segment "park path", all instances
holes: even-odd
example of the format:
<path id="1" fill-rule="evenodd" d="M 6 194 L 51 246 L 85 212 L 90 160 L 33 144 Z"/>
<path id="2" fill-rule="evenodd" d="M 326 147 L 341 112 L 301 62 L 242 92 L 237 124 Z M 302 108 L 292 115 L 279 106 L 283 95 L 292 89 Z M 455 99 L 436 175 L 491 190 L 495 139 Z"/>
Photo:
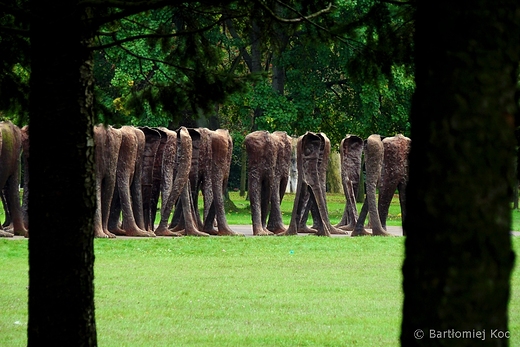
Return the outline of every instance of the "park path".
<path id="1" fill-rule="evenodd" d="M 238 233 L 244 234 L 246 236 L 253 236 L 252 229 L 252 225 L 230 225 L 230 228 L 234 231 Z M 401 226 L 387 226 L 387 232 L 395 236 L 403 236 L 403 231 Z M 119 236 L 116 238 L 125 239 L 145 239 L 147 238 L 135 237 L 131 237 Z M 6 238 L 4 239 L 16 240 L 25 239 L 21 236 L 16 236 L 12 238 Z M 511 231 L 512 236 L 520 236 L 520 231 Z M 347 237 L 347 235 L 332 235 L 332 237 Z M 301 236 L 311 235 L 309 234 L 297 234 Z M 371 231 L 368 228 L 367 231 Z"/>

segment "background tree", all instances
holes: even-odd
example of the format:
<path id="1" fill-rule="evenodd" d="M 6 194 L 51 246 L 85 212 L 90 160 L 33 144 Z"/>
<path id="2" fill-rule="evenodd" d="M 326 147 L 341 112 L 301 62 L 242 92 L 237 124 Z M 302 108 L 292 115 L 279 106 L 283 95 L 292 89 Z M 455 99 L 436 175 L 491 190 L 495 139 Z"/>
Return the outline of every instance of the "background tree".
<path id="1" fill-rule="evenodd" d="M 230 26 L 232 37 L 246 44 L 242 50 L 245 64 L 251 66 L 251 61 L 261 62 L 254 72 L 262 71 L 261 80 L 250 84 L 245 91 L 231 95 L 228 103 L 222 104 L 221 115 L 226 125 L 241 135 L 257 129 L 286 131 L 293 136 L 299 136 L 309 130 L 325 132 L 331 139 L 333 146 L 337 146 L 346 134 L 353 133 L 367 138 L 371 133 L 391 134 L 400 133 L 409 134 L 408 118 L 414 85 L 410 65 L 410 54 L 412 25 L 410 4 L 400 5 L 362 1 L 354 3 L 338 2 L 335 10 L 304 22 L 279 27 L 276 21 L 262 22 L 264 36 L 239 32 L 240 25 Z M 256 37 L 255 44 L 248 44 L 247 37 Z M 260 57 L 252 59 L 248 49 Z M 242 165 L 242 182 L 245 182 L 245 171 Z"/>
<path id="2" fill-rule="evenodd" d="M 444 1 L 417 1 L 415 46 L 416 82 L 417 87 L 412 106 L 411 129 L 413 141 L 410 158 L 410 179 L 407 192 L 407 215 L 404 225 L 406 232 L 406 256 L 403 267 L 403 282 L 404 298 L 401 342 L 402 346 L 507 346 L 507 338 L 494 339 L 490 336 L 491 330 L 508 331 L 507 308 L 510 290 L 509 283 L 514 260 L 510 237 L 511 214 L 510 206 L 514 171 L 515 144 L 514 129 L 517 107 L 515 100 L 520 52 L 516 38 L 520 33 L 520 4 L 516 1 L 488 1 L 456 2 Z M 468 339 L 429 339 L 429 329 L 440 331 L 486 330 L 486 340 Z M 424 339 L 417 339 L 416 330 L 421 328 L 425 334 Z"/>
<path id="3" fill-rule="evenodd" d="M 204 3 L 191 3 L 139 13 L 105 25 L 95 44 L 103 50 L 96 54 L 95 73 L 101 119 L 112 119 L 111 123 L 142 125 L 225 127 L 230 130 L 235 142 L 230 187 L 245 186 L 245 154 L 240 141 L 246 134 L 257 129 L 286 131 L 295 137 L 309 130 L 326 132 L 336 147 L 347 132 L 366 137 L 373 133 L 392 134 L 409 132 L 408 118 L 410 99 L 414 86 L 408 65 L 411 36 L 410 6 L 368 1 L 350 2 L 337 2 L 334 7 L 318 2 L 294 2 L 255 2 L 233 7 L 208 6 Z M 206 80 L 206 88 L 197 92 L 198 79 Z M 219 104 L 211 101 L 221 94 L 226 95 Z M 311 12 L 307 18 L 293 18 Z M 189 48 L 188 56 L 182 53 Z"/>
<path id="4" fill-rule="evenodd" d="M 29 45 L 28 34 L 29 22 L 24 10 L 23 6 L 27 6 L 25 1 L 9 0 L 3 2 L 0 6 L 0 52 L 2 52 L 2 58 L 0 64 L 0 101 L 0 110 L 2 118 L 7 118 L 19 125 L 27 121 L 28 111 L 29 79 L 30 72 Z"/>

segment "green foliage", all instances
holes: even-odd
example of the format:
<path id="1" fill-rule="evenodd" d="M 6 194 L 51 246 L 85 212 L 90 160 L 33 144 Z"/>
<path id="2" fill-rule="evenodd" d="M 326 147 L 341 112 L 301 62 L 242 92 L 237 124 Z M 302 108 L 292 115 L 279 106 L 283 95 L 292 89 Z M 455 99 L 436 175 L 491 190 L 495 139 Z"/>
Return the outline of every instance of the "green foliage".
<path id="1" fill-rule="evenodd" d="M 263 56 L 268 57 L 265 69 L 268 73 L 260 75 L 262 81 L 250 85 L 246 92 L 233 95 L 223 107 L 221 113 L 223 119 L 233 119 L 229 124 L 249 131 L 259 129 L 270 130 L 284 130 L 293 136 L 298 136 L 309 130 L 326 133 L 333 145 L 337 145 L 346 134 L 357 134 L 365 138 L 374 132 L 389 136 L 399 132 L 409 135 L 409 124 L 408 119 L 414 84 L 410 66 L 411 42 L 402 38 L 410 34 L 409 9 L 370 1 L 344 2 L 338 1 L 336 5 L 336 10 L 315 20 L 329 28 L 331 36 L 311 25 L 301 23 L 296 30 L 292 27 L 276 26 L 277 38 L 285 35 L 286 45 L 263 46 Z M 284 90 L 282 94 L 273 89 L 273 66 L 285 69 Z M 393 32 L 381 35 L 386 29 Z M 393 41 L 399 39 L 399 44 Z"/>
<path id="2" fill-rule="evenodd" d="M 100 114 L 119 123 L 154 125 L 180 125 L 197 126 L 207 123 L 202 120 L 218 113 L 218 125 L 238 134 L 244 134 L 258 129 L 287 131 L 291 136 L 298 136 L 309 130 L 325 132 L 336 146 L 348 132 L 366 137 L 372 133 L 391 135 L 398 132 L 409 134 L 408 113 L 414 88 L 410 65 L 411 7 L 370 1 L 337 1 L 334 10 L 306 21 L 289 24 L 275 21 L 273 15 L 289 19 L 297 15 L 287 7 L 266 3 L 266 7 L 232 2 L 226 5 L 213 7 L 195 2 L 141 13 L 108 25 L 99 39 L 99 45 L 105 48 L 97 55 L 96 76 Z M 289 5 L 307 15 L 324 8 L 326 4 L 307 2 L 295 2 Z M 273 88 L 273 67 L 284 69 L 283 93 Z M 254 70 L 254 59 L 261 63 L 261 71 Z M 250 39 L 257 34 L 256 44 Z M 253 33 L 252 21 L 257 28 Z M 254 56 L 258 47 L 260 55 Z"/>
<path id="3" fill-rule="evenodd" d="M 202 114 L 211 113 L 215 105 L 240 88 L 242 84 L 223 68 L 220 63 L 225 59 L 218 40 L 222 37 L 218 24 L 222 21 L 216 14 L 211 12 L 210 7 L 195 3 L 187 3 L 182 5 L 140 13 L 108 25 L 100 36 L 97 45 L 102 54 L 97 55 L 97 60 L 104 59 L 110 64 L 110 82 L 105 84 L 97 83 L 102 113 L 107 117 L 124 121 L 128 124 L 141 125 L 167 125 L 172 122 L 178 122 L 187 116 L 195 118 Z M 96 64 L 96 80 L 102 81 L 107 75 L 101 64 Z"/>
<path id="4" fill-rule="evenodd" d="M 408 117 L 411 94 L 414 90 L 411 58 L 412 50 L 413 6 L 407 3 L 400 4 L 364 0 L 350 1 L 336 0 L 331 10 L 318 16 L 312 16 L 329 5 L 322 1 L 290 1 L 283 5 L 275 1 L 255 2 L 232 1 L 213 4 L 190 2 L 147 10 L 113 20 L 101 27 L 93 45 L 95 49 L 94 67 L 98 121 L 109 123 L 158 126 L 205 125 L 208 118 L 218 116 L 218 121 L 212 124 L 242 133 L 258 129 L 283 130 L 296 137 L 308 130 L 325 132 L 336 145 L 348 132 L 366 136 L 377 132 L 385 135 L 401 132 L 408 134 Z M 4 115 L 20 124 L 25 122 L 28 108 L 29 43 L 26 38 L 27 20 L 16 8 L 24 8 L 25 1 L 11 0 L 1 5 L 5 13 L 0 24 L 2 61 L 0 79 L 0 109 Z M 273 67 L 283 69 L 282 93 L 273 89 Z M 98 9 L 96 13 L 100 20 L 116 13 L 117 9 Z M 260 62 L 260 70 L 253 71 L 253 58 Z M 253 46 L 257 42 L 260 56 L 254 57 Z M 302 15 L 311 15 L 310 20 L 297 20 Z M 279 18 L 290 19 L 291 23 L 282 22 Z"/>
<path id="5" fill-rule="evenodd" d="M 30 59 L 30 47 L 28 39 L 28 17 L 21 15 L 21 10 L 27 2 L 19 0 L 6 0 L 0 6 L 0 53 L 2 57 L 0 61 L 0 118 L 4 118 L 12 120 L 16 125 L 23 125 L 27 123 L 29 105 L 28 101 L 29 93 Z"/>

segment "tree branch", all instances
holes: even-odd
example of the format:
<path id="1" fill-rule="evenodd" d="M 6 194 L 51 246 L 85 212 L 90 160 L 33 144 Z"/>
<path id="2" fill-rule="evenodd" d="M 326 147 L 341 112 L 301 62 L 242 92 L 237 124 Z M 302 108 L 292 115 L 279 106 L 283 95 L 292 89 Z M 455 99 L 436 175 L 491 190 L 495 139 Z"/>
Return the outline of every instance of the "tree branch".
<path id="1" fill-rule="evenodd" d="M 127 1 L 111 0 L 107 1 L 99 0 L 86 0 L 78 2 L 78 6 L 89 7 L 97 9 L 119 9 L 122 11 L 114 12 L 104 16 L 97 16 L 91 20 L 91 24 L 94 28 L 98 28 L 103 25 L 137 14 L 146 10 L 158 9 L 172 4 L 171 0 L 139 1 Z"/>
<path id="2" fill-rule="evenodd" d="M 329 3 L 326 8 L 316 12 L 307 16 L 303 15 L 302 13 L 281 1 L 280 0 L 276 0 L 279 4 L 285 7 L 298 15 L 298 18 L 284 18 L 280 17 L 262 1 L 258 0 L 257 2 L 268 12 L 269 12 L 272 17 L 279 21 L 283 23 L 299 23 L 305 21 L 310 22 L 310 19 L 312 19 L 330 11 L 332 8 L 332 3 Z"/>
<path id="3" fill-rule="evenodd" d="M 139 60 L 139 61 L 144 60 L 146 60 L 154 63 L 158 63 L 173 67 L 178 69 L 182 71 L 191 72 L 195 72 L 195 70 L 193 69 L 177 65 L 167 62 L 163 60 L 147 57 L 141 56 L 122 46 L 120 46 L 121 49 L 131 56 Z"/>
<path id="4" fill-rule="evenodd" d="M 251 72 L 252 70 L 252 59 L 248 52 L 246 50 L 244 46 L 240 45 L 239 50 L 246 64 L 250 70 Z M 236 31 L 233 23 L 231 19 L 227 19 L 226 22 L 229 31 L 231 35 L 234 39 L 241 39 L 241 38 Z"/>
<path id="5" fill-rule="evenodd" d="M 328 88 L 330 88 L 335 85 L 341 85 L 348 84 L 349 80 L 345 79 L 343 79 L 341 80 L 325 82 L 325 86 Z"/>
<path id="6" fill-rule="evenodd" d="M 280 17 L 269 8 L 260 0 L 256 1 L 277 20 L 284 23 L 307 22 L 315 27 L 321 31 L 327 33 L 341 42 L 346 44 L 354 50 L 359 51 L 358 47 L 351 44 L 352 41 L 359 45 L 363 45 L 361 43 L 351 39 L 346 39 L 339 35 L 332 32 L 328 29 L 310 20 L 325 13 L 329 13 L 332 8 L 332 2 L 324 9 L 312 14 L 308 16 L 303 15 L 302 13 L 280 0 L 276 0 L 276 2 L 293 12 L 297 14 L 300 17 L 293 19 L 285 19 Z"/>
<path id="7" fill-rule="evenodd" d="M 1 3 L 0 1 L 0 8 L 2 12 L 16 16 L 19 18 L 23 17 L 24 18 L 28 18 L 29 16 L 28 12 L 24 9 L 20 7 L 16 6 L 13 6 L 9 5 L 2 1 Z"/>
<path id="8" fill-rule="evenodd" d="M 380 0 L 381 2 L 386 3 L 392 4 L 395 5 L 411 5 L 415 3 L 416 2 L 412 0 L 408 1 L 389 0 L 388 0 Z"/>
<path id="9" fill-rule="evenodd" d="M 29 30 L 22 29 L 10 27 L 0 26 L 0 32 L 5 32 L 11 34 L 19 35 L 19 36 L 28 38 L 29 36 Z"/>
<path id="10" fill-rule="evenodd" d="M 124 43 L 131 42 L 136 40 L 145 39 L 155 39 L 168 38 L 191 35 L 199 33 L 204 32 L 211 29 L 217 25 L 228 19 L 220 17 L 216 22 L 209 25 L 196 30 L 188 31 L 184 31 L 167 34 L 152 33 L 132 36 L 117 40 L 115 37 L 116 33 L 105 33 L 99 32 L 98 35 L 103 36 L 111 36 L 115 41 L 105 44 L 91 47 L 92 50 L 100 50 L 109 48 L 119 46 Z"/>
<path id="11" fill-rule="evenodd" d="M 78 2 L 78 6 L 86 7 L 105 8 L 135 9 L 150 8 L 156 8 L 166 6 L 172 4 L 171 0 L 155 0 L 147 1 L 145 0 L 141 1 L 109 0 L 84 0 Z"/>

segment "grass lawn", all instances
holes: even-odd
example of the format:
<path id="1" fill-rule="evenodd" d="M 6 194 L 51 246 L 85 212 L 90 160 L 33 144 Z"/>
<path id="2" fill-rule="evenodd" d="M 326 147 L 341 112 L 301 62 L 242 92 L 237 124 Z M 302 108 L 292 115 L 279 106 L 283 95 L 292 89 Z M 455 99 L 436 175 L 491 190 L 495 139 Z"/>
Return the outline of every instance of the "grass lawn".
<path id="1" fill-rule="evenodd" d="M 96 261 L 95 265 L 96 315 L 99 346 L 379 346 L 399 346 L 402 295 L 401 290 L 401 266 L 403 258 L 403 238 L 323 238 L 303 236 L 299 237 L 246 237 L 180 238 L 95 240 Z M 25 346 L 27 322 L 27 240 L 2 240 L 0 244 L 0 260 L 2 264 L 2 285 L 0 289 L 0 346 Z M 510 311 L 511 347 L 520 344 L 520 274 L 517 266 L 513 272 Z M 520 238 L 515 237 L 513 242 L 516 253 L 520 251 Z"/>
<path id="2" fill-rule="evenodd" d="M 238 209 L 234 211 L 228 210 L 227 219 L 230 225 L 240 225 L 251 224 L 251 216 L 249 206 L 249 201 L 244 197 L 240 197 L 238 192 L 230 192 L 230 198 Z M 332 225 L 339 223 L 343 214 L 345 206 L 345 198 L 343 194 L 333 194 L 327 193 L 327 204 L 329 215 Z M 387 225 L 396 226 L 401 226 L 401 211 L 398 198 L 399 197 L 395 196 L 390 206 Z M 284 224 L 289 225 L 294 202 L 295 194 L 293 193 L 289 193 L 284 196 L 281 207 Z M 362 204 L 357 204 L 358 214 L 361 209 Z M 312 218 L 309 213 L 309 224 L 312 224 Z"/>
<path id="3" fill-rule="evenodd" d="M 240 197 L 238 192 L 230 192 L 230 198 L 235 204 L 238 210 L 229 212 L 227 216 L 229 224 L 242 225 L 247 224 L 251 224 L 251 217 L 249 207 L 249 202 L 244 197 Z M 334 225 L 340 221 L 342 217 L 345 205 L 345 199 L 343 194 L 333 194 L 327 193 L 327 205 L 331 222 Z M 393 199 L 389 209 L 387 225 L 392 226 L 402 226 L 401 215 L 401 211 L 397 194 Z M 284 224 L 289 225 L 294 201 L 294 194 L 286 194 L 282 203 L 282 209 Z M 520 231 L 520 210 L 512 210 L 512 223 L 511 230 L 516 231 Z M 361 209 L 362 204 L 357 204 L 358 214 Z"/>
<path id="4" fill-rule="evenodd" d="M 95 260 L 96 318 L 99 346 L 361 346 L 399 346 L 402 297 L 401 289 L 404 238 L 320 238 L 312 236 L 295 237 L 248 237 L 176 238 L 95 240 Z M 0 240 L 1 283 L 0 290 L 0 346 L 26 346 L 28 265 L 27 240 Z M 511 280 L 510 320 L 511 346 L 520 345 L 520 270 L 516 266 Z M 230 195 L 238 209 L 228 214 L 229 224 L 250 224 L 249 203 L 235 193 Z M 327 196 L 330 215 L 333 225 L 340 220 L 344 206 L 344 198 L 338 194 Z M 389 225 L 401 225 L 399 204 L 395 198 L 390 210 Z M 284 221 L 288 225 L 294 196 L 290 193 L 283 202 Z M 520 238 L 514 237 L 513 244 L 516 253 L 520 252 Z M 513 210 L 513 220 L 520 219 L 519 213 Z"/>

